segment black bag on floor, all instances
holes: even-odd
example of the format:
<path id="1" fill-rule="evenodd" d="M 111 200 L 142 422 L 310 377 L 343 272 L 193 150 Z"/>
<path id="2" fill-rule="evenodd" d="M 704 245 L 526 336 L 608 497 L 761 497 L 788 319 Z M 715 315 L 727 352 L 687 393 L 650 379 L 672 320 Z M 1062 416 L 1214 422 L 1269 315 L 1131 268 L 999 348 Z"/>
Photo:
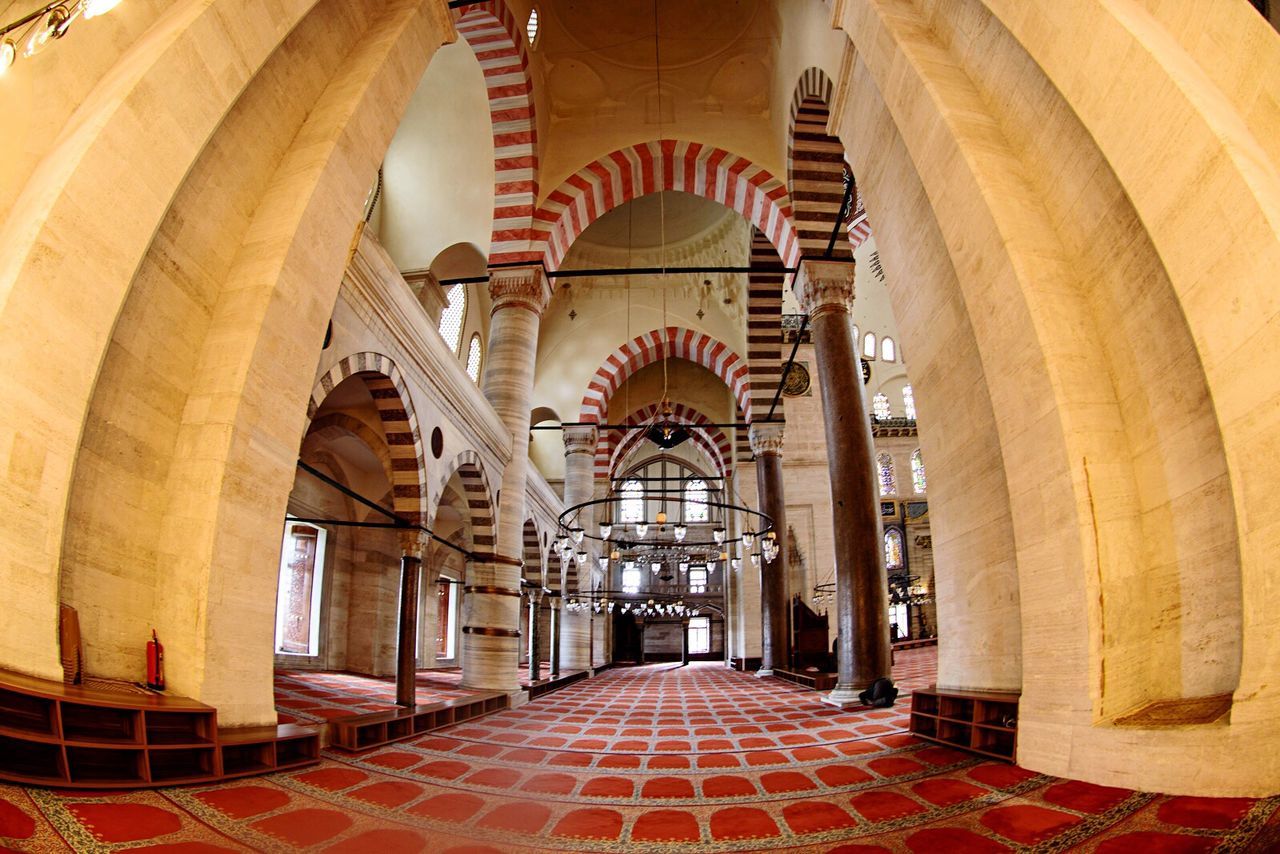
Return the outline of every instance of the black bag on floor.
<path id="1" fill-rule="evenodd" d="M 899 692 L 890 679 L 882 677 L 874 681 L 869 688 L 859 694 L 859 700 L 865 705 L 878 708 L 887 708 L 892 706 Z"/>

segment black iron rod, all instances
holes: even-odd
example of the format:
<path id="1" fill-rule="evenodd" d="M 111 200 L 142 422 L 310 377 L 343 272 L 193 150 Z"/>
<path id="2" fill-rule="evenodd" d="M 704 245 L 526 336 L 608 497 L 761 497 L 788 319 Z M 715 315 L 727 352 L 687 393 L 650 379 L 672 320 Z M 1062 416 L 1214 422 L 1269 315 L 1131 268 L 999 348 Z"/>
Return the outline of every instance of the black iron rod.
<path id="1" fill-rule="evenodd" d="M 550 279 L 607 276 L 680 274 L 716 273 L 774 274 L 788 274 L 796 272 L 796 268 L 792 268 L 778 265 L 756 265 L 754 266 L 687 266 L 665 267 L 632 267 L 576 269 L 548 271 L 544 274 Z M 438 281 L 440 285 L 445 286 L 456 284 L 471 284 L 489 281 L 488 275 L 442 279 Z M 500 269 L 501 265 L 494 265 L 494 269 Z"/>
<path id="2" fill-rule="evenodd" d="M 50 12 L 55 8 L 63 4 L 66 0 L 54 0 L 41 8 L 15 21 L 0 28 L 0 35 L 4 35 L 25 25 L 45 15 Z"/>
<path id="3" fill-rule="evenodd" d="M 854 185 L 852 178 L 846 173 L 843 199 L 835 220 L 826 252 L 824 257 L 828 259 L 833 258 L 834 248 L 839 235 L 840 226 L 847 215 L 849 206 L 851 204 Z"/>
<path id="4" fill-rule="evenodd" d="M 286 521 L 320 525 L 330 525 L 340 527 L 368 528 L 377 529 L 405 529 L 404 525 L 394 522 L 364 522 L 319 518 L 313 518 L 289 516 Z"/>
<path id="5" fill-rule="evenodd" d="M 800 328 L 796 335 L 789 357 L 784 367 L 767 416 L 762 423 L 768 423 L 774 421 L 774 413 L 781 396 L 783 388 L 788 374 L 797 354 L 800 343 L 807 328 L 809 317 L 805 314 Z"/>
<path id="6" fill-rule="evenodd" d="M 481 560 L 480 556 L 448 540 L 437 535 L 427 527 L 405 520 L 393 511 L 364 496 L 299 459 L 296 464 L 305 471 L 351 498 L 393 520 L 394 524 L 388 525 L 388 527 L 404 529 L 415 529 L 427 534 L 431 539 L 474 560 Z"/>

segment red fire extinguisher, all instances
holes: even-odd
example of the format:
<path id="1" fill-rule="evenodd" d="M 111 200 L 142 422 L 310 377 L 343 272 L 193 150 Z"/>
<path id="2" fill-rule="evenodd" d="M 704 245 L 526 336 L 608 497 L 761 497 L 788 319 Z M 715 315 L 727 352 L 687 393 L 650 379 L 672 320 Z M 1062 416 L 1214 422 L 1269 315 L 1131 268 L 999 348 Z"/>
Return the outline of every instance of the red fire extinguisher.
<path id="1" fill-rule="evenodd" d="M 146 643 L 147 675 L 147 687 L 156 690 L 161 691 L 165 689 L 164 669 L 164 650 L 153 628 L 152 639 Z"/>

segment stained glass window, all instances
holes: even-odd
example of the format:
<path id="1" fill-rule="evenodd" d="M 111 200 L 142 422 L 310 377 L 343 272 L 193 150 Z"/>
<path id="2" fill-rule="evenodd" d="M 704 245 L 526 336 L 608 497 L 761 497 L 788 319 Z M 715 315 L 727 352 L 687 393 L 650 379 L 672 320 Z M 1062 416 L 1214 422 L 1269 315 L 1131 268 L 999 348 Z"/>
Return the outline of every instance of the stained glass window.
<path id="1" fill-rule="evenodd" d="M 885 559 L 886 568 L 890 570 L 899 569 L 903 566 L 903 540 L 901 532 L 896 529 L 886 531 L 884 537 Z"/>
<path id="2" fill-rule="evenodd" d="M 474 333 L 470 340 L 468 351 L 466 370 L 468 374 L 474 382 L 478 383 L 480 378 L 481 358 L 482 354 L 481 349 L 481 341 L 479 333 Z"/>
<path id="3" fill-rule="evenodd" d="M 448 296 L 448 303 L 441 315 L 439 326 L 439 331 L 446 344 L 455 354 L 459 352 L 461 334 L 467 306 L 467 293 L 465 285 L 454 285 Z"/>
<path id="4" fill-rule="evenodd" d="M 893 458 L 887 453 L 880 453 L 877 457 L 877 465 L 881 497 L 897 494 L 896 479 Z"/>
<path id="5" fill-rule="evenodd" d="M 908 419 L 916 419 L 916 411 L 912 387 L 911 385 L 905 385 L 902 392 L 905 414 Z"/>
<path id="6" fill-rule="evenodd" d="M 912 475 L 915 493 L 926 493 L 927 483 L 925 469 L 922 459 L 921 452 L 918 448 L 912 453 L 911 460 Z"/>
<path id="7" fill-rule="evenodd" d="M 863 340 L 863 357 L 870 360 L 874 360 L 877 355 L 877 342 L 875 333 L 871 332 L 867 332 Z"/>
<path id="8" fill-rule="evenodd" d="M 643 486 L 639 480 L 633 478 L 624 482 L 621 488 L 620 516 L 623 523 L 644 522 L 644 491 Z"/>
<path id="9" fill-rule="evenodd" d="M 890 406 L 888 397 L 883 393 L 877 393 L 873 398 L 873 414 L 876 419 L 883 420 L 890 418 L 891 416 Z"/>
<path id="10" fill-rule="evenodd" d="M 692 478 L 685 483 L 683 512 L 685 523 L 707 522 L 709 517 L 708 508 L 708 491 L 706 482 L 700 478 Z"/>
<path id="11" fill-rule="evenodd" d="M 896 361 L 896 348 L 893 339 L 886 337 L 882 340 L 881 347 L 881 358 L 886 361 L 891 362 Z"/>

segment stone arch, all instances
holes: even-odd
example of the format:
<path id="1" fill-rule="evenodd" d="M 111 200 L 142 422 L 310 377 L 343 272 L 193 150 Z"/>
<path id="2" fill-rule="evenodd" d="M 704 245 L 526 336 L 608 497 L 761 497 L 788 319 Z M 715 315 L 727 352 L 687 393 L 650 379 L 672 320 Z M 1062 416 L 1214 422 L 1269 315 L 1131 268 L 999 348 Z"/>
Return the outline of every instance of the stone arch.
<path id="1" fill-rule="evenodd" d="M 523 524 L 522 535 L 522 558 L 523 564 L 522 577 L 526 582 L 541 586 L 544 582 L 544 555 L 539 528 L 536 521 L 533 517 L 528 517 Z"/>
<path id="2" fill-rule="evenodd" d="M 610 430 L 607 435 L 601 436 L 595 458 L 595 474 L 597 478 L 612 477 L 618 466 L 637 443 L 643 440 L 643 433 L 639 431 L 630 431 L 625 434 Z M 732 461 L 732 445 L 720 428 L 690 430 L 690 439 L 703 454 L 711 470 L 723 477 L 729 477 Z M 706 425 L 714 423 L 698 410 L 681 403 L 672 404 L 672 418 L 679 423 L 695 425 Z M 642 424 L 647 422 L 659 412 L 660 404 L 655 403 L 641 408 L 628 416 L 625 421 L 629 423 Z"/>
<path id="3" fill-rule="evenodd" d="M 822 69 L 811 66 L 802 73 L 793 92 L 787 143 L 788 183 L 793 204 L 793 217 L 803 257 L 817 257 L 825 255 L 833 227 L 843 202 L 845 161 L 844 148 L 840 140 L 828 134 L 827 129 L 834 86 Z M 857 244 L 848 226 L 856 219 L 865 225 L 865 210 L 858 219 L 852 208 L 848 216 L 841 224 L 841 230 L 848 232 L 848 241 L 837 239 L 832 248 L 833 257 L 848 258 Z"/>
<path id="4" fill-rule="evenodd" d="M 368 424 L 348 414 L 340 412 L 330 412 L 311 421 L 303 440 L 304 446 L 311 437 L 334 430 L 347 432 L 359 438 L 379 460 L 390 484 L 394 484 L 392 459 L 388 445 Z"/>
<path id="5" fill-rule="evenodd" d="M 555 270 L 578 235 L 603 213 L 637 197 L 665 190 L 677 190 L 699 195 L 737 211 L 769 237 L 783 259 L 792 264 L 799 256 L 799 246 L 791 219 L 791 203 L 785 186 L 766 170 L 737 155 L 703 143 L 665 139 L 619 149 L 578 170 L 550 193 L 534 215 L 535 231 L 529 244 L 519 250 L 492 255 L 489 263 L 517 261 L 542 262 L 547 269 Z"/>
<path id="6" fill-rule="evenodd" d="M 532 82 L 528 72 L 526 36 L 503 0 L 490 0 L 463 7 L 456 21 L 457 30 L 473 49 L 485 76 L 493 128 L 495 167 L 495 194 L 490 259 L 497 259 L 533 238 L 533 213 L 538 197 L 538 179 L 537 130 Z"/>
<path id="7" fill-rule="evenodd" d="M 601 423 L 609 399 L 627 378 L 636 371 L 665 357 L 683 358 L 706 368 L 726 383 L 742 411 L 749 413 L 750 383 L 747 363 L 725 345 L 705 333 L 677 327 L 666 327 L 638 336 L 607 357 L 590 381 L 582 401 L 579 421 Z"/>
<path id="8" fill-rule="evenodd" d="M 472 548 L 479 554 L 492 553 L 496 541 L 494 493 L 491 489 L 479 453 L 469 449 L 461 452 L 452 460 L 438 480 L 436 494 L 440 495 L 455 474 L 460 477 L 470 519 Z"/>
<path id="9" fill-rule="evenodd" d="M 307 407 L 308 419 L 312 419 L 327 396 L 341 382 L 353 376 L 361 378 L 373 399 L 385 433 L 387 450 L 390 456 L 393 509 L 403 518 L 417 524 L 424 524 L 428 516 L 426 505 L 428 499 L 425 450 L 409 392 L 402 373 L 390 358 L 374 352 L 360 352 L 340 359 L 317 380 Z"/>

